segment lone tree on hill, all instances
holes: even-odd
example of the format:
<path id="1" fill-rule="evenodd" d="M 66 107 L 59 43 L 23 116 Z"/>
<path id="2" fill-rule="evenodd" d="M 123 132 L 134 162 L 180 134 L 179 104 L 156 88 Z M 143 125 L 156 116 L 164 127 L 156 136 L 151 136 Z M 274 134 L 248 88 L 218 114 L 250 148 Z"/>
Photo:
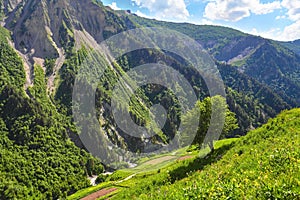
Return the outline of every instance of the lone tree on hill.
<path id="1" fill-rule="evenodd" d="M 192 143 L 200 146 L 203 145 L 205 146 L 208 145 L 212 152 L 214 149 L 213 141 L 220 139 L 216 133 L 222 129 L 221 137 L 224 137 L 230 133 L 234 130 L 238 128 L 237 120 L 234 113 L 230 111 L 226 102 L 226 99 L 221 96 L 216 96 L 212 97 L 208 97 L 201 101 L 197 101 L 194 108 L 186 113 L 182 118 L 183 127 L 184 127 L 182 135 L 183 146 L 190 144 L 185 143 L 191 135 L 189 134 L 197 129 L 196 135 Z M 212 118 L 212 108 L 214 108 L 214 115 Z M 196 123 L 199 125 L 195 127 Z M 199 115 L 199 118 L 195 117 Z"/>

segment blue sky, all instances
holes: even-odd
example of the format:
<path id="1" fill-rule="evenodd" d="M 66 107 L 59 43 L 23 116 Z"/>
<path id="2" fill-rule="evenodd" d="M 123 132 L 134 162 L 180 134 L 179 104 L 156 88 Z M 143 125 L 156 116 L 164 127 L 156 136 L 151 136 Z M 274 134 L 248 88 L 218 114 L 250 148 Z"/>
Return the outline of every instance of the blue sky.
<path id="1" fill-rule="evenodd" d="M 161 20 L 179 22 L 188 22 L 198 24 L 220 25 L 230 27 L 249 33 L 267 38 L 284 41 L 290 41 L 300 39 L 300 0 L 102 0 L 103 4 L 115 9 L 131 10 L 132 12 L 144 17 L 153 18 Z"/>

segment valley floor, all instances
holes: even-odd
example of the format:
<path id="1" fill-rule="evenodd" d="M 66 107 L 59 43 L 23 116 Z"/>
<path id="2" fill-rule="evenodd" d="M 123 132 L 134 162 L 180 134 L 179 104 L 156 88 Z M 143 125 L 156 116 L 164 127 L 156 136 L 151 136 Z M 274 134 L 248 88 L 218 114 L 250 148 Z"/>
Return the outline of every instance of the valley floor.
<path id="1" fill-rule="evenodd" d="M 129 188 L 132 183 L 141 178 L 146 179 L 153 174 L 160 173 L 161 170 L 165 170 L 170 168 L 174 164 L 179 166 L 186 161 L 190 162 L 191 161 L 198 157 L 205 157 L 209 152 L 209 148 L 198 151 L 195 146 L 194 149 L 183 148 L 173 152 L 161 155 L 154 156 L 150 158 L 142 158 L 137 167 L 119 170 L 115 172 L 106 179 L 110 180 L 100 184 L 80 191 L 68 197 L 68 200 L 72 200 L 79 199 L 87 200 L 104 199 L 111 197 L 117 194 L 126 188 Z M 228 145 L 237 140 L 238 139 L 225 139 L 227 140 L 217 141 L 215 145 L 217 149 L 224 145 Z M 130 180 L 134 178 L 134 180 Z"/>

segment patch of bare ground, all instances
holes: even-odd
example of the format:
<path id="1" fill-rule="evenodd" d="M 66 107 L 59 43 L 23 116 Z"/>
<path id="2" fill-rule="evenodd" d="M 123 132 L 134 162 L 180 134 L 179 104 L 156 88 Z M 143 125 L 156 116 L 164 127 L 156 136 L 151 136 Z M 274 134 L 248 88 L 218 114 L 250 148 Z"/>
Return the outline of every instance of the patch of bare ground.
<path id="1" fill-rule="evenodd" d="M 57 50 L 59 54 L 59 56 L 56 61 L 55 64 L 54 68 L 52 73 L 48 79 L 47 86 L 49 92 L 52 93 L 54 92 L 55 88 L 55 79 L 59 72 L 59 71 L 63 65 L 65 61 L 65 57 L 64 52 L 62 48 L 57 48 Z"/>
<path id="2" fill-rule="evenodd" d="M 112 188 L 108 189 L 103 189 L 89 195 L 81 199 L 82 200 L 95 200 L 106 195 L 111 193 L 117 190 L 117 188 Z"/>

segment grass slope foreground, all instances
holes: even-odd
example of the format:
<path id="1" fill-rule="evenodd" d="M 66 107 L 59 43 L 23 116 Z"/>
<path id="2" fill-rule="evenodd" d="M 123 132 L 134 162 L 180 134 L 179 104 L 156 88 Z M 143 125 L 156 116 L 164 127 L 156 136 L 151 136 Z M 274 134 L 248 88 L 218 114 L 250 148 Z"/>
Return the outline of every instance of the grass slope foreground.
<path id="1" fill-rule="evenodd" d="M 137 184 L 131 183 L 133 187 L 123 190 L 111 199 L 300 199 L 300 109 L 295 109 L 290 111 L 286 111 L 280 114 L 277 118 L 270 120 L 267 124 L 260 128 L 251 132 L 246 136 L 236 140 L 231 148 L 226 147 L 226 145 L 216 148 L 216 151 L 203 158 L 197 158 L 188 162 L 190 162 L 187 166 L 193 166 L 192 172 L 187 174 L 185 178 L 175 181 L 166 179 L 163 184 L 154 184 L 151 176 L 142 181 L 137 179 Z M 162 172 L 153 176 L 164 176 Z M 194 170 L 195 164 L 198 164 L 198 170 Z M 172 175 L 172 168 L 166 172 Z M 186 165 L 186 162 L 181 163 Z"/>

